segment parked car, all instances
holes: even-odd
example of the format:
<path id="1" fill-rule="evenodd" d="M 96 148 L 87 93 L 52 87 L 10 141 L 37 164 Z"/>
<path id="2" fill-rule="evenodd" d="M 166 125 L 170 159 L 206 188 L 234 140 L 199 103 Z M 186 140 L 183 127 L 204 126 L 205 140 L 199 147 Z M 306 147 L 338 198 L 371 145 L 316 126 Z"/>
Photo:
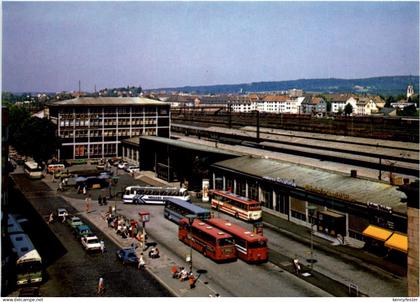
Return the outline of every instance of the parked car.
<path id="1" fill-rule="evenodd" d="M 79 217 L 75 216 L 72 216 L 71 218 L 67 220 L 68 223 L 72 229 L 73 230 L 75 230 L 77 226 L 80 226 L 84 224 Z"/>
<path id="2" fill-rule="evenodd" d="M 84 225 L 80 225 L 75 228 L 75 235 L 77 239 L 81 239 L 83 237 L 90 236 L 94 235 L 89 227 L 89 226 Z"/>
<path id="3" fill-rule="evenodd" d="M 118 164 L 118 168 L 121 169 L 125 169 L 125 167 L 129 165 L 127 162 L 121 162 Z"/>
<path id="4" fill-rule="evenodd" d="M 68 216 L 68 211 L 66 209 L 62 208 L 58 208 L 57 211 L 57 217 L 59 218 L 63 218 L 63 216 Z"/>
<path id="5" fill-rule="evenodd" d="M 139 260 L 137 256 L 134 248 L 125 248 L 117 251 L 117 257 L 124 265 L 127 264 L 137 264 Z"/>
<path id="6" fill-rule="evenodd" d="M 140 170 L 139 166 L 131 165 L 127 167 L 126 170 L 129 173 L 139 172 Z"/>
<path id="7" fill-rule="evenodd" d="M 101 245 L 99 239 L 98 240 L 97 236 L 84 236 L 86 237 L 82 237 L 81 240 L 82 245 L 86 251 L 98 251 L 101 249 Z"/>

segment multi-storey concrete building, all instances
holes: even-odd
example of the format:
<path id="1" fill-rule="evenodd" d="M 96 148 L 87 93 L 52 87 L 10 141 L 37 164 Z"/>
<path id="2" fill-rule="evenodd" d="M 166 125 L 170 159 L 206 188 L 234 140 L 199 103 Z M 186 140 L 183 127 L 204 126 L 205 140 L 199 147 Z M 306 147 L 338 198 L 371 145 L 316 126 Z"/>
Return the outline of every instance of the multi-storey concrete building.
<path id="1" fill-rule="evenodd" d="M 170 137 L 170 105 L 159 101 L 138 97 L 119 98 L 115 97 L 86 97 L 78 98 L 56 102 L 49 105 L 50 117 L 57 125 L 57 133 L 62 143 L 57 155 L 58 159 L 99 158 L 122 156 L 121 140 L 142 135 Z"/>

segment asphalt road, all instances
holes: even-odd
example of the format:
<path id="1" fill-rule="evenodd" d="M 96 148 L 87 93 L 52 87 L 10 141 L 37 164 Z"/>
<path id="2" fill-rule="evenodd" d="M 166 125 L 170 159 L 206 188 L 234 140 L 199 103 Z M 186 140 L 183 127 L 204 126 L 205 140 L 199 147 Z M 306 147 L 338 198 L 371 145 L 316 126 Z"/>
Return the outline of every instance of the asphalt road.
<path id="1" fill-rule="evenodd" d="M 71 214 L 77 214 L 75 210 L 69 206 L 65 200 L 52 193 L 42 180 L 33 181 L 29 180 L 22 174 L 15 177 L 25 189 L 26 193 L 36 206 L 35 210 L 25 202 L 19 193 L 11 191 L 9 197 L 12 202 L 12 210 L 23 214 L 30 219 L 26 227 L 36 248 L 40 253 L 46 268 L 46 280 L 40 287 L 40 295 L 46 297 L 90 297 L 95 296 L 99 277 L 104 277 L 106 288 L 104 296 L 119 297 L 166 297 L 171 296 L 167 290 L 146 272 L 138 271 L 135 267 L 123 266 L 116 258 L 117 246 L 93 226 L 93 232 L 101 239 L 105 241 L 106 251 L 103 255 L 99 253 L 87 253 L 73 235 L 68 225 L 57 222 L 47 226 L 44 219 L 50 211 L 59 207 L 66 207 Z"/>
<path id="2" fill-rule="evenodd" d="M 328 293 L 283 270 L 270 262 L 258 265 L 251 265 L 239 260 L 235 262 L 219 264 L 193 250 L 193 262 L 194 270 L 200 269 L 208 271 L 202 278 L 202 282 L 207 282 L 212 286 L 219 288 L 223 288 L 223 296 L 262 297 L 321 297 L 330 296 Z M 189 247 L 178 240 L 177 236 L 178 232 L 178 226 L 174 223 L 164 218 L 163 213 L 163 206 L 122 204 L 121 202 L 118 206 L 118 213 L 127 217 L 138 218 L 137 212 L 142 209 L 150 212 L 151 216 L 146 226 L 146 230 L 149 235 L 162 246 L 169 250 L 179 258 L 184 260 L 189 251 Z"/>
<path id="3" fill-rule="evenodd" d="M 109 254 L 103 255 L 85 255 L 79 243 L 75 241 L 66 226 L 58 224 L 49 227 L 55 235 L 53 239 L 58 240 L 62 246 L 56 250 L 72 251 L 72 255 L 77 254 L 74 259 L 68 257 L 67 252 L 49 257 L 55 261 L 47 270 L 51 278 L 41 289 L 46 291 L 44 296 L 89 296 L 95 294 L 97 280 L 102 274 L 106 281 L 110 279 L 109 289 L 106 294 L 110 296 L 147 296 L 138 288 L 130 288 L 126 283 L 139 277 L 141 273 L 131 268 L 123 269 L 116 263 L 112 263 L 116 249 L 112 242 L 105 239 Z M 202 281 L 223 289 L 223 296 L 245 296 L 253 297 L 257 296 L 268 297 L 329 296 L 326 292 L 300 279 L 277 266 L 271 263 L 259 265 L 249 265 L 239 260 L 233 263 L 218 264 L 194 251 L 193 256 L 195 269 L 204 269 L 209 272 L 201 277 Z M 405 278 L 396 277 L 375 267 L 371 267 L 362 263 L 358 266 L 353 262 L 337 258 L 320 251 L 315 251 L 315 258 L 319 261 L 316 265 L 316 270 L 344 284 L 351 282 L 359 285 L 360 290 L 372 296 L 404 296 L 406 292 Z M 147 230 L 151 237 L 171 252 L 172 256 L 184 261 L 185 255 L 189 252 L 189 248 L 177 239 L 177 225 L 163 218 L 163 206 L 151 206 L 122 204 L 121 199 L 117 197 L 116 202 L 119 214 L 138 219 L 137 214 L 140 208 L 151 211 L 151 221 L 147 225 Z M 288 257 L 296 255 L 303 261 L 308 257 L 309 247 L 274 231 L 266 228 L 263 233 L 269 238 L 269 247 L 279 253 Z M 47 215 L 51 208 L 56 208 L 61 205 L 68 207 L 63 199 L 50 196 L 46 193 L 44 187 L 30 190 L 38 192 L 32 194 L 34 198 L 48 199 L 38 211 Z M 114 192 L 121 191 L 124 186 L 142 182 L 132 179 L 130 175 L 120 171 L 119 180 Z M 75 281 L 71 280 L 68 286 L 60 287 L 62 271 L 69 271 L 69 275 L 81 280 L 72 285 Z M 76 194 L 74 189 L 70 188 L 64 195 L 83 200 L 83 196 Z M 220 213 L 221 217 L 227 218 L 252 229 L 251 225 Z M 92 199 L 95 203 L 98 194 L 105 191 L 91 190 Z M 146 285 L 142 287 L 152 296 L 165 296 L 165 294 L 153 294 Z M 86 269 L 87 273 L 78 273 L 79 269 Z M 88 284 L 85 289 L 79 289 Z"/>

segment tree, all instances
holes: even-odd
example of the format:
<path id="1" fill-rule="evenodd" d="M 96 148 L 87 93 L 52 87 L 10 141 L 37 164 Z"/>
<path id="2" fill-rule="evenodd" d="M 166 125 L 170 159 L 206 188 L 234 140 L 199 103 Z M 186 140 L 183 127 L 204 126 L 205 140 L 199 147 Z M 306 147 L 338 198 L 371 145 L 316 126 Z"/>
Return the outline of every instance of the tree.
<path id="1" fill-rule="evenodd" d="M 353 112 L 353 106 L 349 103 L 347 103 L 344 109 L 345 116 L 346 115 L 351 115 Z"/>
<path id="2" fill-rule="evenodd" d="M 418 114 L 417 108 L 416 108 L 414 104 L 413 105 L 407 106 L 401 110 L 399 110 L 397 111 L 397 115 L 402 116 L 417 116 Z"/>
<path id="3" fill-rule="evenodd" d="M 45 118 L 41 119 L 37 117 L 32 117 L 25 121 L 22 127 L 22 131 L 19 138 L 21 141 L 20 143 L 23 148 L 20 153 L 31 157 L 40 164 L 47 161 L 49 159 L 54 155 L 55 155 L 56 151 L 59 146 L 59 142 L 56 133 L 56 127 L 49 119 Z"/>
<path id="4" fill-rule="evenodd" d="M 387 96 L 385 99 L 385 103 L 384 107 L 388 107 L 387 108 L 391 107 L 391 103 L 394 103 L 395 101 L 394 97 L 391 95 L 392 96 Z"/>
<path id="5" fill-rule="evenodd" d="M 9 141 L 12 146 L 16 148 L 19 153 L 23 154 L 24 148 L 21 143 L 22 141 L 21 137 L 23 132 L 22 128 L 24 124 L 30 117 L 30 112 L 23 107 L 10 104 L 9 106 Z"/>
<path id="6" fill-rule="evenodd" d="M 418 95 L 414 95 L 408 98 L 408 102 L 410 103 L 414 103 L 418 106 L 416 107 L 419 107 L 419 95 L 417 94 Z"/>

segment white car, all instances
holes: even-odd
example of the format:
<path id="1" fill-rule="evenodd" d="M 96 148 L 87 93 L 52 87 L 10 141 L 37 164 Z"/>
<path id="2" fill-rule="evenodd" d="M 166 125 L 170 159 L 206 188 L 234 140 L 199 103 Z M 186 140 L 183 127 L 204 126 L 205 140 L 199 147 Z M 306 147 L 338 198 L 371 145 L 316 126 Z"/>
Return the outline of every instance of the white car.
<path id="1" fill-rule="evenodd" d="M 98 240 L 97 236 L 87 236 L 81 238 L 81 242 L 86 251 L 98 251 L 101 249 L 101 245 L 99 239 Z"/>
<path id="2" fill-rule="evenodd" d="M 118 166 L 119 169 L 124 169 L 127 165 L 128 167 L 128 163 L 126 162 L 121 162 L 123 163 L 119 163 Z"/>
<path id="3" fill-rule="evenodd" d="M 58 208 L 57 211 L 57 217 L 61 218 L 65 216 L 68 216 L 68 211 L 66 209 L 62 208 Z"/>
<path id="4" fill-rule="evenodd" d="M 139 166 L 128 166 L 127 170 L 125 170 L 129 173 L 139 172 L 140 170 Z"/>

